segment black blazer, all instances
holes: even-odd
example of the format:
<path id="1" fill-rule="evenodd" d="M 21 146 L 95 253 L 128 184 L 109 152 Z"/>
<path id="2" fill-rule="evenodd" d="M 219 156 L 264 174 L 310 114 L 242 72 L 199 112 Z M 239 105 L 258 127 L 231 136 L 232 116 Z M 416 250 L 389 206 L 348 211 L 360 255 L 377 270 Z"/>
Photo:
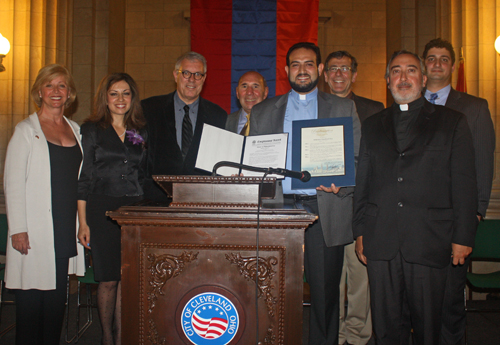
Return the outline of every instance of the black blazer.
<path id="1" fill-rule="evenodd" d="M 471 131 L 475 150 L 475 161 L 477 178 L 478 198 L 478 208 L 477 212 L 484 217 L 489 203 L 492 187 L 494 168 L 495 134 L 494 128 L 487 101 L 484 99 L 451 89 L 445 106 L 458 111 L 465 115 Z"/>
<path id="2" fill-rule="evenodd" d="M 143 195 L 143 190 L 142 186 L 144 179 L 144 174 L 146 159 L 145 144 L 134 144 L 126 137 L 122 143 L 112 125 L 105 129 L 93 123 L 86 123 L 81 126 L 82 142 L 84 157 L 82 168 L 78 184 L 78 200 L 87 200 L 89 194 L 99 194 L 118 197 L 121 196 L 136 196 Z M 145 127 L 138 132 L 147 141 L 147 133 Z"/>
<path id="3" fill-rule="evenodd" d="M 352 99 L 356 106 L 356 108 L 361 124 L 363 124 L 364 120 L 370 116 L 379 112 L 384 109 L 383 103 L 366 98 L 357 95 L 352 92 Z"/>
<path id="4" fill-rule="evenodd" d="M 416 121 L 407 147 L 399 150 L 393 124 L 393 107 L 388 108 L 368 118 L 363 125 L 361 143 L 354 198 L 354 208 L 353 231 L 355 237 L 363 236 L 364 254 L 371 260 L 392 260 L 400 251 L 406 261 L 432 267 L 444 267 L 450 263 L 451 243 L 473 246 L 477 222 L 476 214 L 477 204 L 477 195 L 472 138 L 464 115 L 446 107 L 433 105 L 426 101 Z"/>
<path id="5" fill-rule="evenodd" d="M 168 201 L 167 195 L 156 185 L 152 179 L 152 175 L 190 175 L 209 174 L 195 169 L 195 165 L 199 147 L 204 122 L 224 130 L 227 116 L 226 112 L 219 106 L 200 97 L 196 124 L 190 148 L 185 159 L 183 159 L 181 149 L 177 142 L 175 123 L 174 92 L 167 95 L 156 96 L 145 99 L 141 102 L 148 125 L 148 154 L 145 184 L 145 197 L 152 200 L 160 202 L 164 202 Z"/>

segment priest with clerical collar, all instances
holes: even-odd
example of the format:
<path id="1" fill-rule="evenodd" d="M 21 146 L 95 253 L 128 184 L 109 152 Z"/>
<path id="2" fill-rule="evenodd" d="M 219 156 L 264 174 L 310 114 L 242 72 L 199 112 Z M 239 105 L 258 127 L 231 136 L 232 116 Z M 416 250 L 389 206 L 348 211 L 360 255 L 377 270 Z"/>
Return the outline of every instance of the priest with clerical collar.
<path id="1" fill-rule="evenodd" d="M 356 239 L 356 252 L 361 261 L 366 264 L 370 283 L 373 328 L 378 344 L 398 344 L 408 339 L 412 328 L 416 344 L 439 344 L 447 268 L 450 264 L 463 265 L 473 246 L 477 222 L 477 194 L 474 153 L 471 133 L 464 115 L 451 109 L 428 102 L 421 94 L 427 80 L 423 63 L 419 56 L 407 51 L 394 52 L 387 66 L 386 81 L 395 101 L 393 105 L 366 119 L 363 124 L 354 200 L 353 234 Z"/>
<path id="2" fill-rule="evenodd" d="M 394 126 L 398 143 L 399 148 L 404 148 L 408 144 L 408 140 L 410 137 L 411 131 L 420 112 L 424 104 L 424 97 L 420 97 L 408 104 L 399 104 L 395 102 L 392 106 L 394 108 L 393 115 Z"/>

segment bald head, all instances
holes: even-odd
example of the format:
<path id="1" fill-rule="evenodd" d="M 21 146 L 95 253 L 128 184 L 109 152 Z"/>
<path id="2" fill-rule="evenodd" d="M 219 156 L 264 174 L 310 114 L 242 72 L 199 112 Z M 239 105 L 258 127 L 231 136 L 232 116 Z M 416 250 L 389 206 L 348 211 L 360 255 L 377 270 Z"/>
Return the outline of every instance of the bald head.
<path id="1" fill-rule="evenodd" d="M 239 100 L 241 105 L 245 112 L 249 114 L 251 110 L 254 105 L 259 103 L 266 99 L 269 91 L 265 80 L 261 74 L 257 72 L 253 71 L 249 71 L 242 75 L 239 80 L 238 85 L 236 89 L 236 95 Z"/>

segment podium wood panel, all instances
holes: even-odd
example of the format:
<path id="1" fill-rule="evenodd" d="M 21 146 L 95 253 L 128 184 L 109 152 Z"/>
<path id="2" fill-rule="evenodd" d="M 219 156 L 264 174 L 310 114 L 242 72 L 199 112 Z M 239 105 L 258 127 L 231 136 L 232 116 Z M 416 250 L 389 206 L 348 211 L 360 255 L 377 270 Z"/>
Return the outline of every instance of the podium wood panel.
<path id="1" fill-rule="evenodd" d="M 186 335 L 191 330 L 181 324 L 182 311 L 191 297 L 205 291 L 217 293 L 229 299 L 238 310 L 239 326 L 230 344 L 257 344 L 257 314 L 259 319 L 258 340 L 263 344 L 302 344 L 303 246 L 305 228 L 315 220 L 316 216 L 300 210 L 262 209 L 260 216 L 259 247 L 259 282 L 258 313 L 256 309 L 255 273 L 257 210 L 243 207 L 214 208 L 210 207 L 157 207 L 138 206 L 124 207 L 108 214 L 122 226 L 122 340 L 124 344 L 193 344 Z M 215 340 L 210 340 L 210 344 L 220 344 Z"/>

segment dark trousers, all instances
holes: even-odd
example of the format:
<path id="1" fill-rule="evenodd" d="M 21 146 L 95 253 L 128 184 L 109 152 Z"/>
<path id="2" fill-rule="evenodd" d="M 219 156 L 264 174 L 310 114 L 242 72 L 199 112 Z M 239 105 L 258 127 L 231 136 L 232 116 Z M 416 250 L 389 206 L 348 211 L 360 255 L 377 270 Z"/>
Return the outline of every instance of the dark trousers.
<path id="1" fill-rule="evenodd" d="M 464 301 L 464 290 L 466 283 L 466 279 L 467 269 L 470 262 L 470 258 L 466 258 L 464 265 L 460 265 L 454 266 L 451 264 L 446 268 L 447 272 L 447 278 L 442 315 L 442 324 L 440 345 L 453 345 L 460 344 L 465 332 L 466 322 L 466 315 Z"/>
<path id="2" fill-rule="evenodd" d="M 69 258 L 56 259 L 56 290 L 39 290 L 35 289 L 25 290 L 15 290 L 16 308 L 16 345 L 59 345 L 66 306 L 66 292 Z"/>
<path id="3" fill-rule="evenodd" d="M 307 281 L 310 287 L 311 301 L 311 306 L 309 332 L 309 344 L 314 345 L 338 345 L 339 321 L 339 288 L 343 262 L 344 252 L 344 246 L 327 247 L 324 240 L 321 222 L 320 218 L 305 230 L 305 250 L 304 255 L 305 273 Z M 318 214 L 318 208 L 317 199 L 312 200 L 296 202 L 296 207 L 304 209 L 311 213 Z"/>
<path id="4" fill-rule="evenodd" d="M 368 260 L 367 268 L 370 284 L 371 301 L 373 328 L 378 345 L 394 345 L 407 344 L 410 328 L 414 328 L 414 345 L 435 345 L 439 344 L 444 293 L 447 277 L 447 267 L 440 269 L 406 262 L 399 252 L 396 257 L 389 261 L 382 261 Z"/>

